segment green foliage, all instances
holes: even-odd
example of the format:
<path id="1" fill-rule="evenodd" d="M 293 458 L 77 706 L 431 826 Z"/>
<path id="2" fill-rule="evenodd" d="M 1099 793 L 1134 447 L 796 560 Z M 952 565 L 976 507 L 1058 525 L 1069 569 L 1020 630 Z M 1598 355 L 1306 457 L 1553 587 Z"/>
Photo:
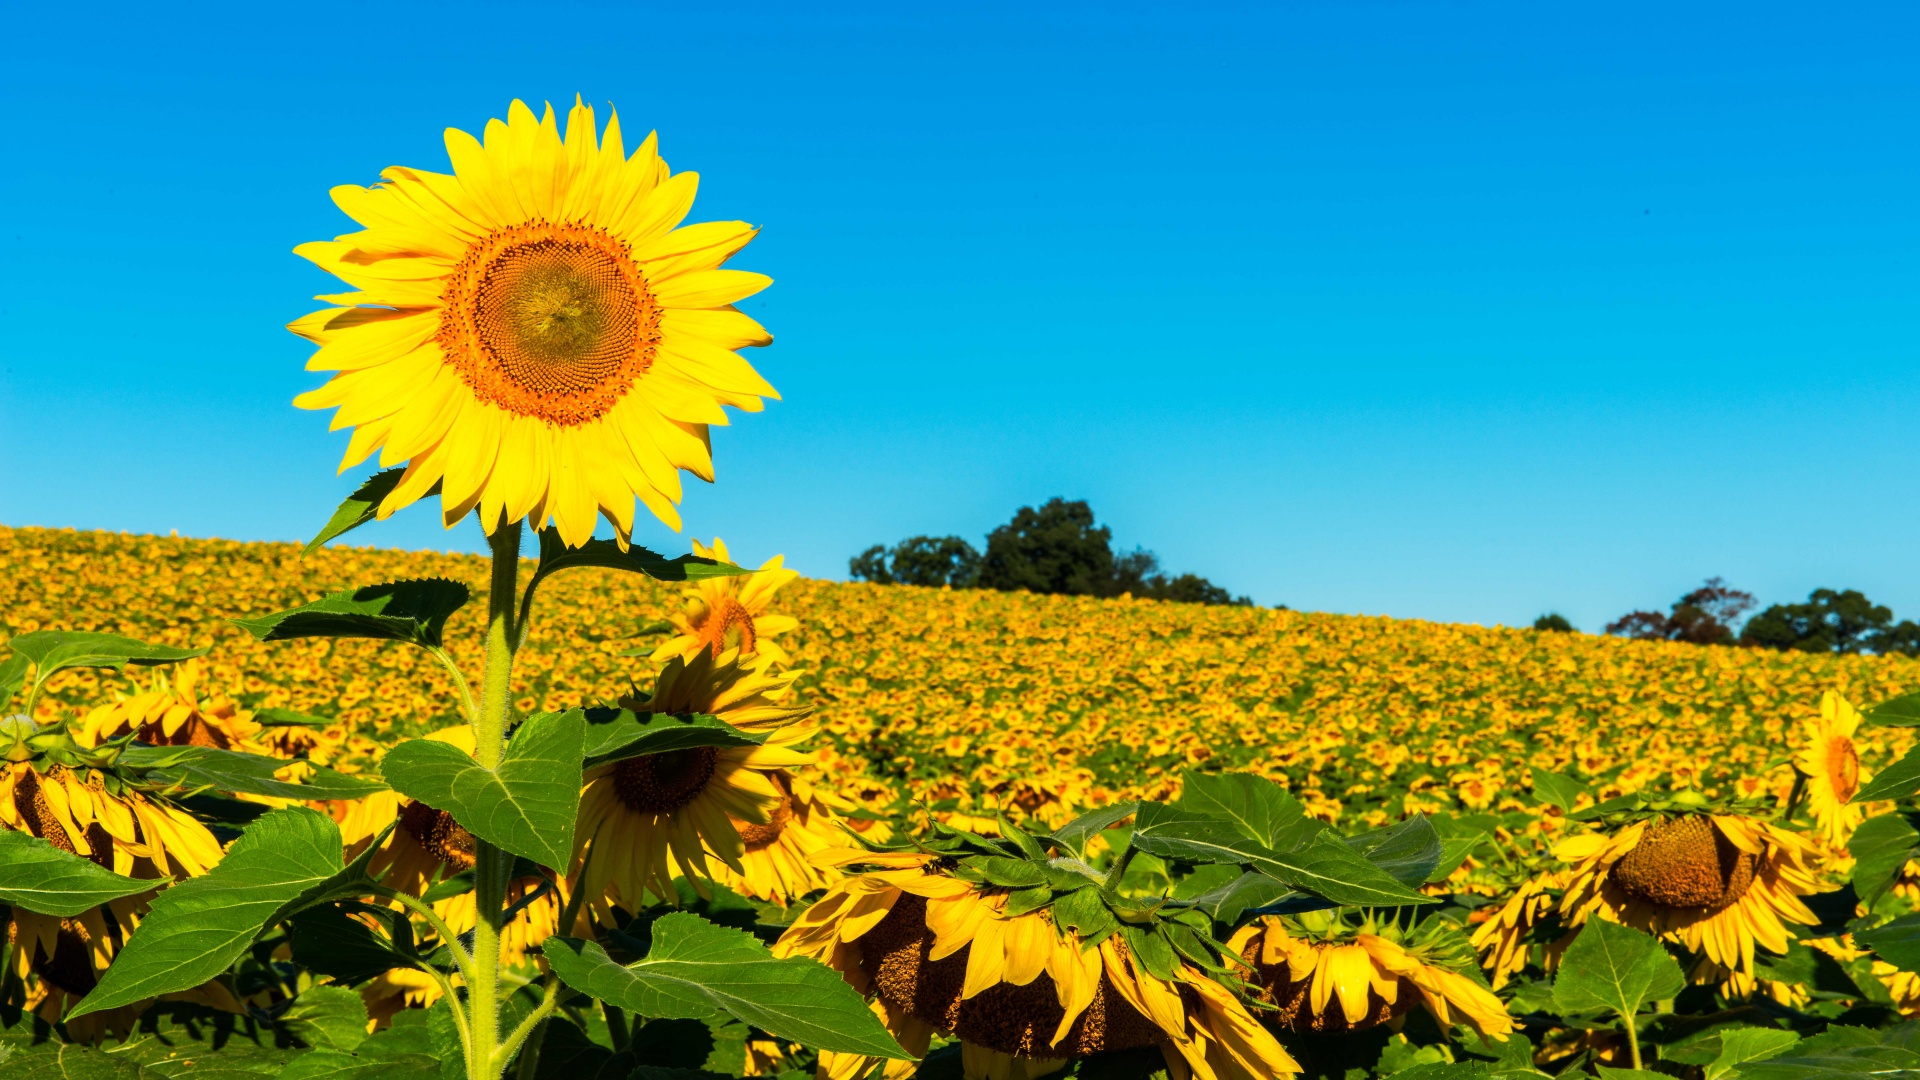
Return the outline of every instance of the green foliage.
<path id="1" fill-rule="evenodd" d="M 497 770 L 488 770 L 459 748 L 438 740 L 411 740 L 395 746 L 381 762 L 384 776 L 397 792 L 448 814 L 474 835 L 509 852 L 554 867 L 566 866 L 571 857 L 579 794 L 586 723 L 581 709 L 563 713 L 541 713 L 523 722 L 509 740 Z"/>
<path id="2" fill-rule="evenodd" d="M 1628 1037 L 1636 1070 L 1642 1065 L 1635 1017 L 1645 1003 L 1672 998 L 1687 986 L 1679 966 L 1657 939 L 1641 932 L 1600 918 L 1590 918 L 1563 956 L 1551 990 L 1554 1004 L 1565 1014 L 1610 1013 L 1622 1024 Z"/>
<path id="3" fill-rule="evenodd" d="M 1024 589 L 1036 593 L 1097 596 L 1114 595 L 1114 561 L 1109 528 L 1096 527 L 1093 512 L 1086 502 L 1054 498 L 1038 509 L 1022 506 L 1007 524 L 997 527 L 989 536 L 979 575 L 980 586 L 1007 591 Z"/>
<path id="4" fill-rule="evenodd" d="M 1890 889 L 1899 872 L 1920 844 L 1920 834 L 1906 814 L 1890 813 L 1875 816 L 1864 821 L 1855 831 L 1847 846 L 1848 852 L 1855 860 L 1852 882 L 1855 893 L 1870 905 Z"/>
<path id="5" fill-rule="evenodd" d="M 1542 801 L 1558 808 L 1565 813 L 1572 813 L 1581 794 L 1592 796 L 1594 792 L 1590 786 L 1559 773 L 1536 767 L 1530 768 L 1534 794 Z"/>
<path id="6" fill-rule="evenodd" d="M 1156 856 L 1196 863 L 1225 863 L 1239 865 L 1267 875 L 1284 884 L 1336 903 L 1383 907 L 1429 904 L 1433 901 L 1401 883 L 1339 839 L 1319 834 L 1297 851 L 1277 852 L 1252 837 L 1235 820 L 1198 814 L 1161 803 L 1143 802 L 1139 808 L 1131 841 L 1133 848 Z"/>
<path id="7" fill-rule="evenodd" d="M 334 539 L 375 519 L 379 504 L 392 492 L 404 475 L 405 467 L 394 467 L 373 474 L 342 502 L 320 532 L 302 548 L 302 556 L 311 554 Z M 426 494 L 430 496 L 438 493 L 440 484 L 436 481 Z"/>
<path id="8" fill-rule="evenodd" d="M 1640 639 L 1677 641 L 1698 644 L 1729 644 L 1735 639 L 1734 626 L 1742 615 L 1754 605 L 1752 594 L 1729 588 L 1721 578 L 1715 577 L 1683 596 L 1672 605 L 1669 613 L 1636 610 L 1605 626 L 1606 634 Z"/>
<path id="9" fill-rule="evenodd" d="M 366 1006 L 359 993 L 339 986 L 317 986 L 304 991 L 281 1017 L 281 1023 L 293 1034 L 310 1047 L 351 1053 L 366 1039 L 368 1018 Z"/>
<path id="10" fill-rule="evenodd" d="M 145 1069 L 138 1064 L 86 1046 L 60 1043 L 43 1045 L 11 1056 L 0 1063 L 0 1074 L 8 1080 L 161 1080 L 161 1075 Z"/>
<path id="11" fill-rule="evenodd" d="M 900 1059 L 909 1057 L 871 1014 L 864 1001 L 836 972 L 805 958 L 775 959 L 763 943 L 749 933 L 718 926 L 690 914 L 669 914 L 652 924 L 652 945 L 645 957 L 625 966 L 613 961 L 599 944 L 570 938 L 551 938 L 543 950 L 552 968 L 568 986 L 644 1017 L 710 1020 L 733 1017 L 776 1035 L 823 1049 Z"/>
<path id="12" fill-rule="evenodd" d="M 714 717 L 701 714 L 683 716 L 667 714 L 636 713 L 631 710 L 600 707 L 585 709 L 585 765 L 589 767 L 626 758 L 695 748 L 761 745 L 766 735 L 746 732 Z"/>
<path id="13" fill-rule="evenodd" d="M 1889 607 L 1875 604 L 1857 590 L 1837 590 L 1822 588 L 1813 590 L 1805 604 L 1774 604 L 1751 618 L 1741 633 L 1741 643 L 1771 648 L 1816 652 L 1858 653 L 1862 652 L 1914 654 L 1920 651 L 1920 627 L 1908 620 L 1895 624 Z"/>
<path id="14" fill-rule="evenodd" d="M 1903 798 L 1920 789 L 1920 745 L 1908 751 L 1903 757 L 1877 774 L 1871 782 L 1862 786 L 1851 801 L 1863 803 L 1885 799 Z"/>
<path id="15" fill-rule="evenodd" d="M 47 915 L 69 918 L 110 900 L 141 893 L 158 887 L 162 882 L 142 881 L 118 875 L 76 855 L 60 851 L 45 840 L 26 833 L 0 828 L 0 865 L 6 868 L 0 879 L 0 903 Z"/>
<path id="16" fill-rule="evenodd" d="M 1541 615 L 1534 620 L 1532 627 L 1535 631 L 1558 632 L 1574 632 L 1575 628 L 1567 618 L 1556 612 Z"/>
<path id="17" fill-rule="evenodd" d="M 293 609 L 254 618 L 229 620 L 263 642 L 310 637 L 367 638 L 408 642 L 428 648 L 440 648 L 447 619 L 469 601 L 469 589 L 463 584 L 441 578 L 387 583 L 338 592 Z"/>
<path id="18" fill-rule="evenodd" d="M 115 764 L 140 772 L 143 783 L 181 792 L 209 790 L 303 800 L 355 799 L 387 789 L 377 780 L 346 774 L 303 762 L 299 782 L 276 779 L 274 773 L 289 766 L 288 760 L 209 747 L 193 746 L 129 747 L 121 753 Z"/>
<path id="19" fill-rule="evenodd" d="M 221 862 L 207 874 L 175 885 L 158 894 L 147 916 L 93 991 L 69 1014 L 69 1019 L 169 992 L 190 989 L 222 973 L 245 952 L 259 931 L 279 920 L 344 870 L 339 830 L 331 820 L 309 809 L 293 808 L 269 812 L 250 825 Z"/>
<path id="20" fill-rule="evenodd" d="M 152 644 L 113 634 L 50 630 L 40 630 L 15 635 L 8 643 L 13 651 L 28 658 L 35 666 L 35 681 L 42 682 L 53 673 L 68 668 L 171 664 L 205 655 L 210 649 L 188 649 Z"/>
<path id="21" fill-rule="evenodd" d="M 876 544 L 849 561 L 849 572 L 851 579 L 879 584 L 899 584 L 932 587 L 970 588 L 978 584 L 982 558 L 978 550 L 965 540 L 955 536 L 940 537 L 917 536 L 901 541 L 890 549 Z"/>

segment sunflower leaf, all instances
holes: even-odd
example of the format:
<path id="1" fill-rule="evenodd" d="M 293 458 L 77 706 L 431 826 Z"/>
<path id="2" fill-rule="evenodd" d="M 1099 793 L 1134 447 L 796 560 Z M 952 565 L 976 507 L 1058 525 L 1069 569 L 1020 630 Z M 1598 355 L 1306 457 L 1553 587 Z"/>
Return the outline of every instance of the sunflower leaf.
<path id="1" fill-rule="evenodd" d="M 354 799 L 385 790 L 386 785 L 369 778 L 348 775 L 308 763 L 202 746 L 129 746 L 115 761 L 118 766 L 143 771 L 142 782 L 169 788 L 206 789 L 305 800 Z M 301 781 L 276 779 L 275 773 L 298 763 Z"/>
<path id="2" fill-rule="evenodd" d="M 1335 903 L 1383 907 L 1429 904 L 1436 901 L 1409 888 L 1338 839 L 1322 832 L 1297 852 L 1277 853 L 1249 837 L 1238 825 L 1223 818 L 1196 815 L 1179 808 L 1155 802 L 1141 803 L 1130 843 L 1137 849 L 1156 856 L 1198 863 L 1232 863 L 1264 873 L 1292 887 L 1320 896 Z"/>
<path id="3" fill-rule="evenodd" d="M 1119 929 L 1119 922 L 1107 905 L 1099 885 L 1090 884 L 1056 898 L 1051 911 L 1056 925 L 1071 931 L 1080 937 L 1084 946 L 1093 946 Z"/>
<path id="4" fill-rule="evenodd" d="M 984 856 L 966 859 L 963 865 L 979 873 L 983 881 L 994 886 L 1017 888 L 1030 888 L 1047 884 L 1048 876 L 1043 866 L 1023 859 L 999 856 Z"/>
<path id="5" fill-rule="evenodd" d="M 1881 771 L 1872 782 L 1862 787 L 1850 801 L 1857 803 L 1903 798 L 1920 789 L 1920 745 L 1917 745 L 1898 761 Z"/>
<path id="6" fill-rule="evenodd" d="M 396 467 L 375 473 L 341 503 L 322 530 L 304 546 L 301 552 L 302 557 L 309 555 L 334 539 L 374 519 L 379 505 L 399 483 L 405 472 L 405 467 Z M 423 497 L 439 494 L 440 483 L 436 481 Z"/>
<path id="7" fill-rule="evenodd" d="M 1646 1002 L 1671 998 L 1685 988 L 1685 979 L 1678 965 L 1658 940 L 1635 929 L 1595 917 L 1587 922 L 1564 955 L 1552 989 L 1554 1004 L 1565 1013 L 1611 1012 L 1628 1024 Z"/>
<path id="8" fill-rule="evenodd" d="M 1920 914 L 1908 914 L 1879 927 L 1857 933 L 1856 940 L 1870 948 L 1883 960 L 1904 971 L 1913 972 L 1920 971 Z"/>
<path id="9" fill-rule="evenodd" d="M 1133 957 L 1155 978 L 1164 981 L 1171 981 L 1174 976 L 1176 957 L 1172 945 L 1153 928 L 1128 925 L 1122 927 L 1122 934 Z"/>
<path id="10" fill-rule="evenodd" d="M 548 577 L 562 570 L 581 567 L 594 567 L 640 573 L 658 580 L 680 582 L 749 574 L 751 570 L 714 559 L 693 555 L 684 555 L 670 559 L 644 548 L 631 545 L 624 550 L 612 540 L 591 540 L 579 547 L 569 548 L 560 538 L 556 529 L 545 529 L 538 532 L 540 547 L 539 563 L 527 587 L 529 593 Z"/>
<path id="11" fill-rule="evenodd" d="M 424 739 L 408 740 L 390 750 L 381 764 L 385 778 L 394 790 L 427 806 L 445 811 L 476 836 L 503 849 L 550 867 L 564 867 L 571 857 L 583 759 L 582 749 L 586 725 L 582 710 L 538 714 L 523 722 L 509 739 L 497 771 L 480 766 L 467 753 L 447 743 Z"/>
<path id="12" fill-rule="evenodd" d="M 1531 773 L 1534 794 L 1541 801 L 1558 808 L 1564 813 L 1572 813 L 1580 794 L 1593 795 L 1593 788 L 1564 774 L 1533 766 Z"/>
<path id="13" fill-rule="evenodd" d="M 1173 804 L 1188 812 L 1232 821 L 1244 835 L 1271 849 L 1285 851 L 1311 840 L 1311 834 L 1301 835 L 1300 824 L 1307 818 L 1300 802 L 1273 781 L 1251 773 L 1209 774 L 1190 769 L 1184 774 L 1182 793 Z"/>
<path id="14" fill-rule="evenodd" d="M 1052 903 L 1055 895 L 1051 888 L 1043 886 L 1015 890 L 1009 896 L 1003 914 L 1009 918 L 1045 908 Z"/>
<path id="15" fill-rule="evenodd" d="M 191 649 L 151 644 L 119 635 L 58 630 L 41 630 L 16 635 L 7 642 L 14 652 L 30 659 L 35 665 L 35 681 L 42 684 L 53 672 L 74 667 L 119 667 L 125 665 L 155 665 L 175 663 L 205 655 L 211 648 Z"/>
<path id="16" fill-rule="evenodd" d="M 368 1011 L 360 994 L 341 986 L 315 986 L 302 991 L 279 1021 L 309 1047 L 351 1053 L 364 1041 L 367 1035 Z"/>
<path id="17" fill-rule="evenodd" d="M 1920 833 L 1906 814 L 1890 813 L 1866 819 L 1856 830 L 1846 846 L 1855 863 L 1851 882 L 1858 897 L 1870 904 L 1876 902 L 1892 885 L 1920 842 Z"/>
<path id="18" fill-rule="evenodd" d="M 56 849 L 47 841 L 24 832 L 0 829 L 0 863 L 7 871 L 0 883 L 0 902 L 49 916 L 71 917 L 113 899 L 134 895 L 163 886 L 165 881 L 142 881 L 118 875 L 80 856 Z"/>
<path id="19" fill-rule="evenodd" d="M 114 1055 L 81 1045 L 50 1042 L 3 1059 L 7 1080 L 160 1080 L 161 1074 Z"/>
<path id="20" fill-rule="evenodd" d="M 1442 843 L 1436 830 L 1424 815 L 1417 815 L 1392 826 L 1345 838 L 1347 845 L 1392 877 L 1406 885 L 1416 888 L 1426 882 L 1440 863 L 1443 853 Z"/>
<path id="21" fill-rule="evenodd" d="M 352 918 L 337 904 L 321 904 L 296 913 L 288 919 L 293 960 L 316 974 L 328 976 L 343 986 L 351 986 L 375 977 L 395 967 L 415 967 L 417 963 L 359 919 Z M 406 924 L 403 917 L 388 924 L 395 929 Z"/>
<path id="22" fill-rule="evenodd" d="M 1862 710 L 1862 715 L 1871 723 L 1882 726 L 1905 727 L 1920 726 L 1920 692 L 1908 694 L 1885 701 Z"/>
<path id="23" fill-rule="evenodd" d="M 1044 839 L 1068 850 L 1077 857 L 1084 857 L 1086 844 L 1095 836 L 1135 813 L 1138 803 L 1127 801 L 1081 815 L 1057 829 Z"/>
<path id="24" fill-rule="evenodd" d="M 222 973 L 245 952 L 259 932 L 284 915 L 298 901 L 342 872 L 342 843 L 336 823 L 313 810 L 297 807 L 269 812 L 248 827 L 219 864 L 203 876 L 172 885 L 153 900 L 150 911 L 94 989 L 68 1015 L 67 1019 L 194 987 Z"/>
<path id="25" fill-rule="evenodd" d="M 263 642 L 311 637 L 366 638 L 409 642 L 426 648 L 439 648 L 446 620 L 468 602 L 471 593 L 465 584 L 443 579 L 420 579 L 386 583 L 333 593 L 299 607 L 254 618 L 228 619 Z"/>
<path id="26" fill-rule="evenodd" d="M 717 1021 L 732 1017 L 776 1036 L 819 1049 L 904 1060 L 911 1059 L 868 1009 L 864 999 L 831 968 L 805 957 L 775 958 L 764 943 L 747 932 L 722 927 L 687 913 L 673 913 L 653 922 L 647 957 L 623 967 L 612 960 L 597 943 L 562 937 L 550 938 L 542 949 L 554 973 L 571 988 L 645 1017 Z"/>
<path id="27" fill-rule="evenodd" d="M 746 732 L 713 716 L 702 714 L 687 715 L 639 713 L 623 708 L 594 707 L 585 710 L 585 766 L 589 767 L 626 758 L 700 747 L 750 746 L 763 744 L 767 735 Z"/>

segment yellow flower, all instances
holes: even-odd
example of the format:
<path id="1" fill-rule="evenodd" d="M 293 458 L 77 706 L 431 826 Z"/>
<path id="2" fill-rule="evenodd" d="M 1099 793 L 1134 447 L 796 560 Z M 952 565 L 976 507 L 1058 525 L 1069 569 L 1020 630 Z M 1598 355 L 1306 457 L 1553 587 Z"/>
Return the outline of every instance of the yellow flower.
<path id="1" fill-rule="evenodd" d="M 678 227 L 691 208 L 698 176 L 670 173 L 651 134 L 628 158 L 616 115 L 598 135 L 593 110 L 576 100 L 563 138 L 550 105 L 542 118 L 516 99 L 505 122 L 489 121 L 482 141 L 452 128 L 445 133 L 452 175 L 392 166 L 373 187 L 340 186 L 331 195 L 363 230 L 294 250 L 359 291 L 319 298 L 338 305 L 297 320 L 289 328 L 319 344 L 308 370 L 335 372 L 329 382 L 294 401 L 302 408 L 334 408 L 333 429 L 354 428 L 342 470 L 380 450 L 382 466 L 407 461 L 406 475 L 377 508 L 383 518 L 439 487 L 448 526 L 478 506 L 486 529 L 526 519 L 537 528 L 553 522 L 568 545 L 584 543 L 604 513 L 624 540 L 632 530 L 636 495 L 659 519 L 678 529 L 679 469 L 712 480 L 708 425 L 728 423 L 723 404 L 756 412 L 775 391 L 735 350 L 771 343 L 764 328 L 731 306 L 771 283 L 764 275 L 719 267 L 756 235 L 744 221 Z"/>
<path id="2" fill-rule="evenodd" d="M 1861 719 L 1853 705 L 1831 689 L 1823 694 L 1820 715 L 1803 724 L 1807 741 L 1795 759 L 1795 765 L 1805 777 L 1805 793 L 1809 809 L 1831 847 L 1841 849 L 1864 818 L 1864 809 L 1850 801 L 1869 776 L 1862 771 L 1853 737 Z"/>
<path id="3" fill-rule="evenodd" d="M 1282 919 L 1267 917 L 1240 929 L 1228 943 L 1255 971 L 1251 981 L 1261 988 L 1278 1011 L 1268 1014 L 1276 1025 L 1300 1033 L 1343 1033 L 1395 1021 L 1416 1004 L 1424 1005 L 1444 1030 L 1457 1021 L 1486 1037 L 1504 1042 L 1515 1026 L 1502 1002 L 1490 990 L 1463 974 L 1426 959 L 1397 942 L 1375 933 L 1340 933 L 1318 940 L 1290 933 Z"/>
<path id="4" fill-rule="evenodd" d="M 747 896 L 773 902 L 783 906 L 840 878 L 838 871 L 818 865 L 812 857 L 821 851 L 849 846 L 849 839 L 825 794 L 806 781 L 783 770 L 768 774 L 783 797 L 771 810 L 766 824 L 732 820 L 742 842 L 741 872 L 723 866 L 716 869 L 715 880 Z"/>
<path id="5" fill-rule="evenodd" d="M 180 665 L 170 677 L 165 671 L 155 671 L 150 689 L 130 697 L 119 693 L 112 702 L 98 706 L 86 714 L 75 733 L 75 741 L 87 748 L 131 732 L 142 743 L 157 746 L 202 746 L 256 753 L 267 752 L 256 740 L 263 728 L 224 694 L 216 692 L 202 699 L 200 692 L 207 674 L 204 662 L 194 658 Z"/>
<path id="6" fill-rule="evenodd" d="M 1655 934 L 1668 935 L 1723 969 L 1752 976 L 1755 946 L 1783 954 L 1792 940 L 1783 919 L 1813 926 L 1819 920 L 1799 898 L 1819 891 L 1818 881 L 1809 864 L 1814 852 L 1807 842 L 1785 829 L 1744 816 L 1690 814 L 1655 818 L 1629 824 L 1612 835 L 1596 832 L 1570 837 L 1555 847 L 1555 857 L 1573 864 L 1559 910 L 1570 926 L 1580 926 L 1593 914 Z"/>
<path id="7" fill-rule="evenodd" d="M 908 1051 L 923 1056 L 935 1031 L 959 1037 L 967 1080 L 1020 1080 L 1059 1070 L 1068 1060 L 1107 1050 L 1158 1047 L 1176 1080 L 1253 1080 L 1298 1073 L 1299 1067 L 1232 994 L 1194 967 L 1181 963 L 1171 981 L 1156 978 L 1135 962 L 1117 935 L 1092 944 L 1056 927 L 1046 910 L 1008 915 L 1006 891 L 980 887 L 938 871 L 930 854 L 846 851 L 822 857 L 829 865 L 870 864 L 884 868 L 838 881 L 791 926 L 774 949 L 778 956 L 809 956 L 836 968 L 853 988 L 870 997 L 872 1009 Z M 863 1076 L 876 1062 L 856 1055 L 822 1053 L 821 1071 L 830 1080 Z M 912 1072 L 913 1062 L 887 1063 L 885 1076 L 896 1080 Z"/>
<path id="8" fill-rule="evenodd" d="M 610 903 L 637 912 L 649 894 L 671 902 L 674 866 L 695 882 L 713 876 L 706 859 L 712 855 L 737 875 L 746 875 L 745 844 L 736 822 L 768 827 L 786 795 L 773 778 L 778 771 L 810 764 L 814 758 L 793 748 L 814 733 L 809 707 L 788 701 L 795 674 L 774 675 L 751 668 L 736 650 L 717 655 L 701 651 L 688 660 L 675 658 L 661 671 L 651 699 L 623 698 L 621 704 L 638 712 L 711 715 L 745 731 L 766 736 L 763 745 L 703 747 L 626 758 L 587 770 L 576 830 L 576 858 L 591 850 L 584 886 L 595 915 L 605 918 Z"/>
<path id="9" fill-rule="evenodd" d="M 1530 947 L 1527 938 L 1530 931 L 1551 912 L 1557 902 L 1551 891 L 1565 888 L 1564 874 L 1547 874 L 1526 881 L 1489 917 L 1472 934 L 1470 942 L 1481 955 L 1481 962 L 1491 973 L 1491 985 L 1496 990 L 1502 987 L 1510 977 L 1524 969 L 1529 959 Z M 1562 944 L 1549 950 L 1549 966 L 1563 948 Z"/>
<path id="10" fill-rule="evenodd" d="M 733 648 L 766 664 L 785 666 L 791 662 L 789 654 L 770 638 L 798 627 L 798 621 L 791 616 L 767 614 L 774 593 L 799 577 L 798 572 L 782 568 L 783 556 L 775 555 L 752 574 L 709 578 L 684 591 L 684 608 L 668 617 L 677 634 L 653 651 L 653 659 L 658 663 L 676 657 L 690 657 L 703 648 L 716 654 Z M 717 537 L 710 547 L 694 540 L 694 555 L 730 562 L 727 546 Z"/>
<path id="11" fill-rule="evenodd" d="M 182 877 L 203 874 L 221 859 L 222 847 L 204 825 L 176 807 L 109 780 L 97 769 L 80 770 L 36 760 L 0 764 L 0 826 L 42 837 L 58 849 L 85 857 L 114 872 L 133 877 Z"/>

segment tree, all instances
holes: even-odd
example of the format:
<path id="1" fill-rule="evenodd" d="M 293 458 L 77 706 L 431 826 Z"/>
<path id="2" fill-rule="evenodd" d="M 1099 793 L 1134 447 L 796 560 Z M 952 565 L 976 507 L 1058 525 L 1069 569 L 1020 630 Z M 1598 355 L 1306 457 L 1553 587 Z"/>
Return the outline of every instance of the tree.
<path id="1" fill-rule="evenodd" d="M 1023 589 L 1038 593 L 1109 596 L 1125 590 L 1115 588 L 1114 566 L 1110 529 L 1095 526 L 1093 513 L 1086 501 L 1067 501 L 1056 496 L 1038 509 L 1022 506 L 1007 524 L 997 527 L 989 536 L 978 580 L 983 587 L 1008 591 Z"/>
<path id="2" fill-rule="evenodd" d="M 1204 577 L 1189 572 L 1172 578 L 1156 575 L 1149 579 L 1137 594 L 1160 600 L 1217 605 L 1252 606 L 1251 597 L 1243 596 L 1235 597 L 1225 588 L 1214 584 Z"/>
<path id="3" fill-rule="evenodd" d="M 874 545 L 849 561 L 850 577 L 879 584 L 900 584 L 939 587 L 968 588 L 977 584 L 981 562 L 980 553 L 964 539 L 953 536 L 941 537 L 915 536 L 902 541 L 889 549 L 881 545 Z"/>
<path id="4" fill-rule="evenodd" d="M 1605 627 L 1606 634 L 1646 640 L 1664 640 L 1703 644 L 1732 644 L 1735 639 L 1734 625 L 1742 614 L 1755 604 L 1751 593 L 1729 588 L 1722 578 L 1714 577 L 1676 601 L 1668 614 L 1642 610 L 1628 613 Z"/>
<path id="5" fill-rule="evenodd" d="M 1740 636 L 1743 643 L 1782 650 L 1853 653 L 1868 652 L 1913 655 L 1920 652 L 1920 627 L 1908 619 L 1895 625 L 1891 609 L 1873 603 L 1857 590 L 1837 590 L 1822 588 L 1813 590 L 1805 604 L 1772 605 L 1751 619 Z"/>
<path id="6" fill-rule="evenodd" d="M 1539 631 L 1562 632 L 1573 632 L 1575 628 L 1564 616 L 1556 612 L 1541 615 L 1533 622 L 1533 629 Z"/>

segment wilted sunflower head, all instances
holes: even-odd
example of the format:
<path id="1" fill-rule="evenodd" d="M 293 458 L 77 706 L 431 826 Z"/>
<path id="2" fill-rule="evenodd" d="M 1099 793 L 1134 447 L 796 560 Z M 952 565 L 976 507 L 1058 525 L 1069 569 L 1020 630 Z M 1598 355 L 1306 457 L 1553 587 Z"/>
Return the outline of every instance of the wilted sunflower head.
<path id="1" fill-rule="evenodd" d="M 294 250 L 357 290 L 320 298 L 336 305 L 295 321 L 289 328 L 320 345 L 307 367 L 333 373 L 328 383 L 295 399 L 301 408 L 334 409 L 333 428 L 354 428 L 342 470 L 379 451 L 383 467 L 406 462 L 407 472 L 376 509 L 382 518 L 437 489 L 449 528 L 477 506 L 487 531 L 525 519 L 537 529 L 553 523 L 568 546 L 584 544 L 604 514 L 624 542 L 632 531 L 636 497 L 667 525 L 679 528 L 680 470 L 713 480 L 708 425 L 729 423 L 723 405 L 756 411 L 776 392 L 736 351 L 771 343 L 767 331 L 732 305 L 771 283 L 764 275 L 720 267 L 758 232 L 737 220 L 679 227 L 693 205 L 697 176 L 670 172 L 650 135 L 628 156 L 617 116 L 599 131 L 593 109 L 576 99 L 563 133 L 550 106 L 541 117 L 518 100 L 478 138 L 454 129 L 445 132 L 451 174 L 392 166 L 373 187 L 336 186 L 333 201 L 363 229 Z"/>

